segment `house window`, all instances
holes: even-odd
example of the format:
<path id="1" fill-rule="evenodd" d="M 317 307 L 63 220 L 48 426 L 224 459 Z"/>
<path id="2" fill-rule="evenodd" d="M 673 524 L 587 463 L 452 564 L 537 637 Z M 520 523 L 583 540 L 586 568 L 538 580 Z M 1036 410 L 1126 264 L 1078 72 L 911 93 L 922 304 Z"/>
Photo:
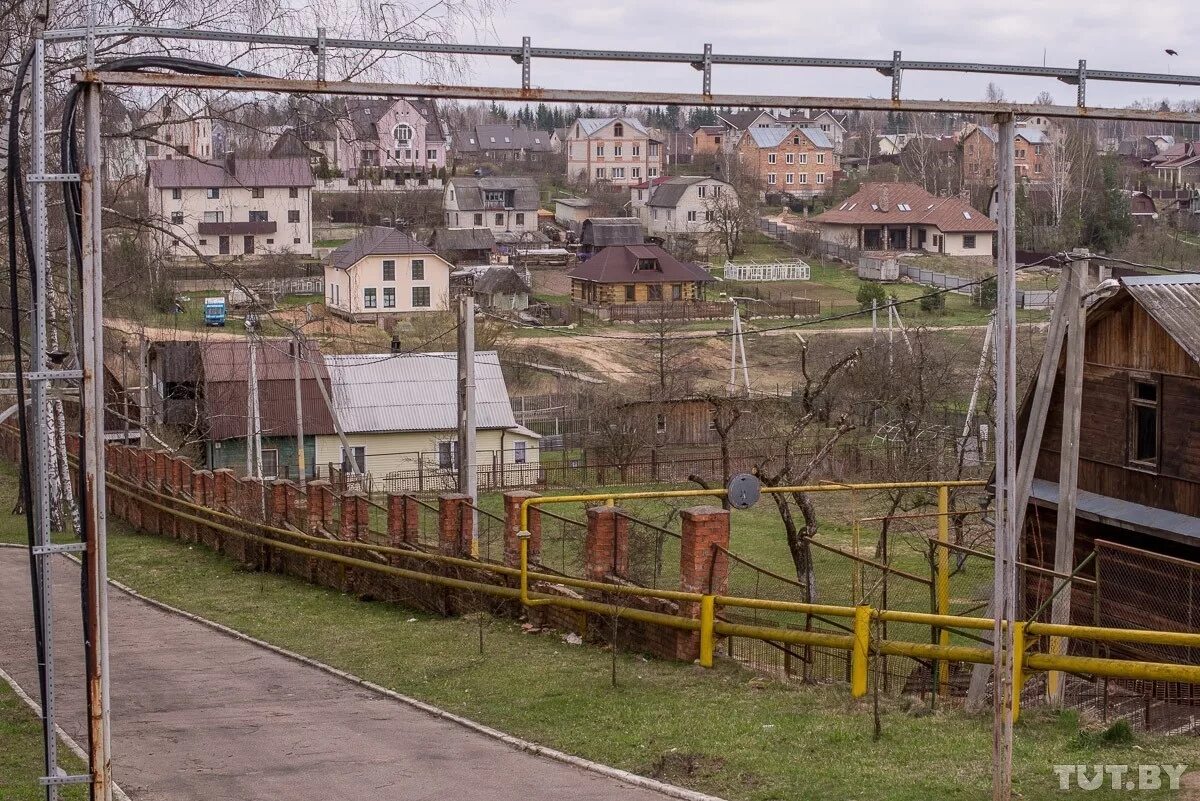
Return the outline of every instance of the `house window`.
<path id="1" fill-rule="evenodd" d="M 300 210 L 288 210 L 288 223 L 300 223 Z"/>
<path id="2" fill-rule="evenodd" d="M 599 157 L 604 157 L 604 147 L 603 143 L 600 143 L 595 146 L 595 155 Z"/>
<path id="3" fill-rule="evenodd" d="M 768 154 L 767 159 L 767 164 L 775 164 L 777 161 L 777 154 L 773 152 Z"/>
<path id="4" fill-rule="evenodd" d="M 278 449 L 263 449 L 261 453 L 262 467 L 262 477 L 265 479 L 274 479 L 278 477 L 279 469 L 279 454 Z"/>
<path id="5" fill-rule="evenodd" d="M 293 242 L 293 244 L 297 245 L 301 244 L 301 239 L 298 237 L 294 237 Z"/>
<path id="6" fill-rule="evenodd" d="M 384 260 L 382 264 L 382 280 L 388 282 L 395 281 L 395 260 Z"/>
<path id="7" fill-rule="evenodd" d="M 171 212 L 171 223 L 174 225 L 182 225 L 184 221 L 184 217 L 183 212 L 179 211 Z"/>
<path id="8" fill-rule="evenodd" d="M 436 161 L 437 157 L 437 151 L 433 149 L 429 149 L 427 152 L 427 161 Z"/>
<path id="9" fill-rule="evenodd" d="M 504 226 L 504 213 L 497 213 L 494 215 L 495 225 L 498 226 Z"/>
<path id="10" fill-rule="evenodd" d="M 362 474 L 366 474 L 365 446 L 351 446 L 351 454 L 353 459 L 354 471 Z M 341 451 L 341 465 L 344 472 L 351 472 L 351 465 L 344 447 Z"/>
<path id="11" fill-rule="evenodd" d="M 717 422 L 716 413 L 714 412 L 709 418 L 708 425 L 708 429 L 711 431 L 717 431 Z"/>
<path id="12" fill-rule="evenodd" d="M 626 302 L 632 302 L 636 300 L 636 285 L 629 284 L 624 286 L 624 297 Z"/>
<path id="13" fill-rule="evenodd" d="M 624 178 L 625 168 L 621 167 L 613 167 L 612 170 L 612 178 Z"/>
<path id="14" fill-rule="evenodd" d="M 208 188 L 206 194 L 207 199 L 220 199 L 220 188 L 214 187 L 212 188 Z"/>
<path id="15" fill-rule="evenodd" d="M 430 287 L 412 287 L 412 304 L 413 308 L 429 308 L 431 305 L 431 291 Z"/>
<path id="16" fill-rule="evenodd" d="M 767 178 L 767 183 L 770 185 L 775 185 L 777 182 L 777 175 L 774 173 L 768 173 Z"/>
<path id="17" fill-rule="evenodd" d="M 976 235 L 972 234 L 963 235 L 963 249 L 976 249 Z"/>
<path id="18" fill-rule="evenodd" d="M 375 288 L 364 288 L 364 308 L 373 309 L 377 307 L 377 293 Z"/>
<path id="19" fill-rule="evenodd" d="M 817 153 L 816 156 L 816 164 L 825 164 L 825 153 Z"/>
<path id="20" fill-rule="evenodd" d="M 525 221 L 525 214 L 519 212 L 515 214 L 515 221 L 517 225 L 524 225 Z"/>
<path id="21" fill-rule="evenodd" d="M 652 179 L 659 175 L 659 171 L 657 167 L 648 167 L 648 177 Z"/>
<path id="22" fill-rule="evenodd" d="M 201 246 L 205 246 L 209 243 L 208 242 L 206 238 L 200 238 L 197 243 Z"/>
<path id="23" fill-rule="evenodd" d="M 697 211 L 693 210 L 689 210 L 687 213 L 687 222 L 697 222 Z"/>
<path id="24" fill-rule="evenodd" d="M 699 185 L 697 189 L 698 196 L 702 198 L 706 197 L 707 191 L 707 187 L 703 185 Z"/>
<path id="25" fill-rule="evenodd" d="M 785 173 L 785 184 L 794 184 L 795 175 L 794 173 Z"/>
<path id="26" fill-rule="evenodd" d="M 649 157 L 657 157 L 659 154 L 659 145 L 655 143 L 651 143 L 649 146 Z"/>
<path id="27" fill-rule="evenodd" d="M 616 158 L 622 156 L 622 145 L 614 145 L 613 154 Z"/>
<path id="28" fill-rule="evenodd" d="M 398 147 L 409 147 L 413 136 L 413 129 L 408 124 L 400 123 L 393 130 L 393 136 Z"/>
<path id="29" fill-rule="evenodd" d="M 785 153 L 785 164 L 793 164 L 795 161 L 795 153 Z"/>
<path id="30" fill-rule="evenodd" d="M 623 124 L 619 122 L 614 124 L 613 133 L 614 137 L 623 137 Z"/>
<path id="31" fill-rule="evenodd" d="M 412 276 L 412 280 L 417 281 L 421 281 L 425 280 L 425 265 L 423 259 L 413 259 L 411 263 Z"/>
<path id="32" fill-rule="evenodd" d="M 631 176 L 636 179 L 641 177 L 641 167 L 631 167 Z"/>
<path id="33" fill-rule="evenodd" d="M 265 198 L 265 192 L 264 188 L 260 187 L 253 187 L 251 190 L 252 194 L 252 198 Z"/>
<path id="34" fill-rule="evenodd" d="M 1160 419 L 1160 395 L 1158 382 L 1151 378 L 1135 376 L 1131 382 L 1130 393 L 1130 402 L 1129 461 L 1135 465 L 1150 468 L 1157 468 L 1159 455 Z"/>
<path id="35" fill-rule="evenodd" d="M 799 173 L 799 184 L 808 184 L 808 173 Z"/>
<path id="36" fill-rule="evenodd" d="M 289 187 L 289 199 L 298 199 L 298 191 L 299 193 L 298 187 Z"/>
<path id="37" fill-rule="evenodd" d="M 807 164 L 808 162 L 807 158 L 808 154 L 806 153 L 800 153 L 799 156 L 799 164 Z"/>
<path id="38" fill-rule="evenodd" d="M 449 470 L 454 469 L 456 460 L 456 442 L 452 440 L 448 441 L 441 441 L 437 443 L 438 449 L 438 465 L 439 469 Z"/>
<path id="39" fill-rule="evenodd" d="M 648 287 L 648 300 L 661 302 L 663 298 L 662 284 L 650 284 Z"/>
<path id="40" fill-rule="evenodd" d="M 656 416 L 656 433 L 661 434 L 665 434 L 667 429 L 666 415 L 662 413 L 658 413 Z"/>
<path id="41" fill-rule="evenodd" d="M 597 167 L 595 171 L 595 177 L 598 179 L 605 179 L 605 167 Z"/>
<path id="42" fill-rule="evenodd" d="M 514 463 L 519 464 L 523 464 L 527 463 L 527 443 L 519 441 L 514 443 Z"/>
<path id="43" fill-rule="evenodd" d="M 180 188 L 175 188 L 171 190 L 172 192 L 172 200 L 180 200 L 182 197 L 182 192 Z"/>
<path id="44" fill-rule="evenodd" d="M 396 308 L 396 295 L 394 287 L 385 287 L 383 290 L 383 308 Z"/>
<path id="45" fill-rule="evenodd" d="M 266 244 L 269 245 L 273 245 L 274 243 L 274 239 L 272 238 L 267 238 L 266 240 Z"/>
<path id="46" fill-rule="evenodd" d="M 825 173 L 816 173 L 816 184 L 825 184 Z"/>
<path id="47" fill-rule="evenodd" d="M 682 299 L 683 295 L 682 288 L 682 284 L 672 284 L 672 300 L 678 301 Z"/>
<path id="48" fill-rule="evenodd" d="M 223 211 L 207 211 L 203 213 L 203 221 L 207 223 L 215 223 L 224 222 L 224 215 Z"/>
<path id="49" fill-rule="evenodd" d="M 250 210 L 248 213 L 248 220 L 251 222 L 268 222 L 269 220 L 268 212 L 265 210 Z"/>
<path id="50" fill-rule="evenodd" d="M 484 225 L 483 217 L 483 213 L 475 213 L 473 219 L 475 226 L 480 227 Z"/>
<path id="51" fill-rule="evenodd" d="M 640 157 L 640 144 L 632 144 L 632 157 Z"/>

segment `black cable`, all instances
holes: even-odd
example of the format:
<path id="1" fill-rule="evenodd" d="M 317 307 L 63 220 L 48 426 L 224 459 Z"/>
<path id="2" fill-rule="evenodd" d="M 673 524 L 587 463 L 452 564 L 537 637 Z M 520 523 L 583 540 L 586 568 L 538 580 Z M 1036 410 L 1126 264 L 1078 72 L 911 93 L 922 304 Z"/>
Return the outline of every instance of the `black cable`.
<path id="1" fill-rule="evenodd" d="M 40 605 L 43 575 L 33 550 L 37 543 L 33 518 L 32 483 L 24 375 L 19 297 L 19 273 L 17 257 L 17 218 L 20 214 L 27 255 L 32 254 L 33 246 L 26 219 L 24 193 L 21 186 L 20 143 L 20 105 L 24 82 L 33 57 L 33 47 L 23 57 L 17 71 L 10 102 L 7 165 L 8 177 L 6 191 L 8 214 L 7 228 L 8 242 L 10 319 L 14 365 L 20 449 L 20 493 L 25 512 L 36 653 L 42 708 L 43 737 L 58 736 L 51 730 L 46 711 L 46 701 L 48 693 L 45 630 Z M 45 754 L 45 775 L 50 776 L 53 768 L 48 750 Z"/>

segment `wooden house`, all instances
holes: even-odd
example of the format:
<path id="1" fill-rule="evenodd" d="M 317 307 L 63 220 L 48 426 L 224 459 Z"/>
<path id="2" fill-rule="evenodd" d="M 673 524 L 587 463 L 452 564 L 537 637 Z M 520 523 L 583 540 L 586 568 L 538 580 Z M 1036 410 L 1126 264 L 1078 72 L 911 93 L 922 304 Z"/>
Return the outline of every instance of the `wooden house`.
<path id="1" fill-rule="evenodd" d="M 1086 327 L 1074 540 L 1075 566 L 1091 558 L 1081 573 L 1096 583 L 1073 588 L 1071 623 L 1168 630 L 1194 630 L 1200 617 L 1200 592 L 1187 588 L 1190 581 L 1200 585 L 1200 398 L 1200 275 L 1158 275 L 1122 278 L 1119 291 L 1089 309 Z M 1044 568 L 1053 568 L 1057 519 L 1064 397 L 1062 364 L 1055 381 L 1036 466 L 1021 546 L 1023 562 Z M 1026 570 L 1025 599 L 1028 614 L 1049 596 L 1049 578 Z M 1121 656 L 1153 659 L 1153 651 L 1123 644 Z M 1025 403 L 1018 424 L 1018 443 L 1022 442 L 1032 402 Z M 1200 654 L 1180 654 L 1173 657 L 1200 661 Z"/>
<path id="2" fill-rule="evenodd" d="M 662 248 L 654 245 L 614 245 L 608 247 L 570 271 L 573 300 L 578 303 L 609 305 L 620 304 L 685 302 L 703 300 L 704 285 L 714 280 L 707 271 L 695 264 L 678 260 Z"/>

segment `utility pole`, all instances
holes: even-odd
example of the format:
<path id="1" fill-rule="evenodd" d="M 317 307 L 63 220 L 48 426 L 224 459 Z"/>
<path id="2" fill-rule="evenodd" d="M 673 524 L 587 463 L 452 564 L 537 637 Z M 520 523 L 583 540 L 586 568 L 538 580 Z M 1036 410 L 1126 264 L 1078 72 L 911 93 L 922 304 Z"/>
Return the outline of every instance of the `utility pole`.
<path id="1" fill-rule="evenodd" d="M 248 332 L 247 336 L 248 360 L 247 384 L 246 430 L 245 439 L 245 463 L 247 476 L 254 476 L 254 431 L 255 409 L 255 395 L 256 385 L 254 347 L 253 341 Z"/>
<path id="2" fill-rule="evenodd" d="M 1084 370 L 1086 309 L 1083 301 L 1091 263 L 1086 258 L 1069 262 L 1066 286 L 1061 290 L 1059 302 L 1067 325 L 1066 360 L 1064 379 L 1064 406 L 1062 422 L 1054 569 L 1060 575 L 1070 575 L 1074 568 L 1075 522 L 1076 516 L 1083 374 Z M 1051 624 L 1070 623 L 1072 582 L 1056 577 L 1051 612 Z M 1060 705 L 1063 699 L 1064 673 L 1053 671 L 1047 675 L 1047 699 L 1053 705 Z M 1051 654 L 1066 654 L 1068 642 L 1064 637 L 1050 637 Z"/>
<path id="3" fill-rule="evenodd" d="M 342 447 L 343 459 L 343 464 L 347 466 L 347 471 L 356 475 L 362 474 L 354 457 L 353 452 L 324 382 L 315 361 L 310 361 L 309 366 L 329 414 Z"/>
<path id="4" fill-rule="evenodd" d="M 148 398 L 149 381 L 148 350 L 149 339 L 143 334 L 139 334 L 139 380 L 138 393 L 139 413 L 140 447 L 145 448 L 149 446 L 147 430 L 149 423 Z"/>
<path id="5" fill-rule="evenodd" d="M 996 115 L 998 131 L 997 172 L 999 187 L 999 206 L 995 372 L 996 376 L 996 486 L 993 654 L 994 685 L 993 726 L 993 801 L 1010 801 L 1012 793 L 1012 766 L 1014 691 L 1014 631 L 1016 619 L 1016 545 L 1015 510 L 1016 460 L 1015 435 L 1016 420 L 1015 197 L 1014 117 L 1008 112 Z"/>
<path id="6" fill-rule="evenodd" d="M 736 394 L 737 380 L 737 367 L 740 355 L 741 367 L 744 387 L 747 397 L 750 393 L 750 381 L 744 343 L 743 331 L 740 316 L 740 308 L 738 302 L 744 298 L 732 297 L 730 299 L 733 305 L 731 319 L 731 343 L 730 374 L 728 392 L 730 396 Z"/>
<path id="7" fill-rule="evenodd" d="M 459 321 L 457 343 L 458 414 L 458 476 L 459 492 L 470 497 L 472 505 L 477 505 L 476 431 L 475 370 L 475 346 L 474 297 L 465 293 L 459 300 Z M 478 555 L 478 533 L 476 516 L 472 514 L 472 555 Z"/>
<path id="8" fill-rule="evenodd" d="M 296 456 L 299 487 L 304 488 L 306 481 L 306 465 L 305 442 L 303 419 L 302 385 L 301 381 L 300 362 L 303 350 L 298 331 L 294 336 L 291 344 L 293 351 L 293 373 L 295 400 L 296 434 Z"/>
<path id="9" fill-rule="evenodd" d="M 871 322 L 872 340 L 875 341 L 877 336 L 877 300 L 873 298 L 871 302 Z"/>

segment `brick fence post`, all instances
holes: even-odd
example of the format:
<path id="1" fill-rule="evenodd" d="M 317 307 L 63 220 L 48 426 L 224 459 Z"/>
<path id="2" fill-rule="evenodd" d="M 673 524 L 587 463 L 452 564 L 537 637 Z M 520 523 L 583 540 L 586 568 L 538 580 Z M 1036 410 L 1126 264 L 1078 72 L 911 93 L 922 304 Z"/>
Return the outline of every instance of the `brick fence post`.
<path id="1" fill-rule="evenodd" d="M 306 482 L 306 529 L 308 533 L 315 534 L 325 525 L 326 513 L 325 508 L 329 495 L 329 481 L 322 479 Z"/>
<path id="2" fill-rule="evenodd" d="M 626 577 L 628 571 L 629 521 L 618 507 L 594 506 L 587 509 L 587 530 L 584 549 L 584 570 L 586 579 L 601 581 L 610 576 Z"/>
<path id="3" fill-rule="evenodd" d="M 192 501 L 200 507 L 210 508 L 214 506 L 213 496 L 214 492 L 214 478 L 211 470 L 202 469 L 192 472 Z M 211 534 L 211 530 L 197 524 L 194 529 L 194 541 L 207 544 L 210 540 L 206 533 Z M 196 511 L 197 516 L 206 517 L 202 512 Z"/>
<path id="4" fill-rule="evenodd" d="M 365 498 L 360 492 L 352 490 L 344 493 L 340 496 L 340 516 L 338 532 L 338 537 L 343 540 L 352 541 L 361 539 L 360 534 L 361 528 L 359 520 L 360 511 L 365 513 Z"/>
<path id="5" fill-rule="evenodd" d="M 714 506 L 698 506 L 681 510 L 680 589 L 687 592 L 714 595 L 727 594 L 729 569 L 728 556 L 714 546 L 728 549 L 730 538 L 730 511 Z M 699 655 L 699 633 L 680 633 L 676 640 L 677 658 L 694 661 Z M 699 603 L 682 604 L 680 609 L 696 619 L 700 614 Z"/>
<path id="6" fill-rule="evenodd" d="M 518 534 L 520 530 L 520 507 L 527 498 L 538 497 L 538 493 L 525 490 L 510 490 L 503 493 L 505 516 L 504 551 L 504 564 L 511 567 L 520 567 Z M 540 512 L 536 506 L 530 506 L 528 516 L 528 529 L 531 535 L 528 541 L 528 560 L 531 564 L 539 562 L 542 537 Z"/>
<path id="7" fill-rule="evenodd" d="M 464 494 L 448 493 L 439 496 L 439 546 L 442 553 L 451 556 L 471 556 L 471 533 L 473 517 L 473 510 L 470 505 L 470 496 Z"/>
<path id="8" fill-rule="evenodd" d="M 391 547 L 417 546 L 419 542 L 419 506 L 415 497 L 411 495 L 389 493 L 387 497 L 387 532 L 388 542 Z M 399 560 L 392 558 L 393 564 Z"/>
<path id="9" fill-rule="evenodd" d="M 212 471 L 214 479 L 214 493 L 210 503 L 216 509 L 227 512 L 232 505 L 232 486 L 235 479 L 231 468 L 220 468 Z"/>

